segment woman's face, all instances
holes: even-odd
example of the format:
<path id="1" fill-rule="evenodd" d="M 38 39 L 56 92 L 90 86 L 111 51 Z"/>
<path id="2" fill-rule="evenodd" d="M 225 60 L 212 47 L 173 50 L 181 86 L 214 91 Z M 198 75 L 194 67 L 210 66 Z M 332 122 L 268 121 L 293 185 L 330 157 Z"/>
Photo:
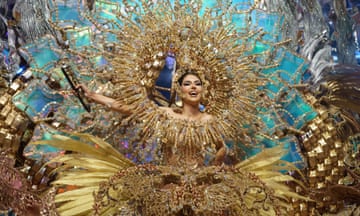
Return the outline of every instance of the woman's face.
<path id="1" fill-rule="evenodd" d="M 182 97 L 183 103 L 194 104 L 199 104 L 202 96 L 203 89 L 202 82 L 198 76 L 191 74 L 187 74 L 183 79 L 181 86 Z"/>

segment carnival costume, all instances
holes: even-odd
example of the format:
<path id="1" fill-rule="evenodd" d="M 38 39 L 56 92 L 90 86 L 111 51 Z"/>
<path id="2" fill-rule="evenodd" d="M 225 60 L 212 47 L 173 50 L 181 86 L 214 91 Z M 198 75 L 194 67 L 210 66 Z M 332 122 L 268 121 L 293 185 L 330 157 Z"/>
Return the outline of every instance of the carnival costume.
<path id="1" fill-rule="evenodd" d="M 311 203 L 301 182 L 284 172 L 293 171 L 308 165 L 300 154 L 301 148 L 297 145 L 299 136 L 306 142 L 307 135 L 299 131 L 310 121 L 319 122 L 318 113 L 307 103 L 297 89 L 297 85 L 301 83 L 307 65 L 306 61 L 284 47 L 289 41 L 282 38 L 279 29 L 283 23 L 281 17 L 276 14 L 266 13 L 259 8 L 260 1 L 242 1 L 222 4 L 211 1 L 159 1 L 155 2 L 137 1 L 125 1 L 121 3 L 108 1 L 88 1 L 87 7 L 81 8 L 81 4 L 69 6 L 52 3 L 49 22 L 63 39 L 44 37 L 38 43 L 22 47 L 23 58 L 29 62 L 33 78 L 23 86 L 15 81 L 24 91 L 11 96 L 15 106 L 29 117 L 36 125 L 33 140 L 25 149 L 28 158 L 43 154 L 50 158 L 46 166 L 55 166 L 56 180 L 50 183 L 52 190 L 41 193 L 54 198 L 44 209 L 52 209 L 52 214 L 69 215 L 278 215 L 290 214 L 304 209 L 298 202 Z M 199 109 L 215 118 L 204 122 L 176 119 L 163 112 L 158 106 L 169 106 L 176 112 L 182 112 L 178 79 L 188 71 L 196 71 L 205 89 Z M 118 102 L 131 107 L 132 111 L 129 115 L 113 113 L 104 106 L 89 106 L 82 93 L 70 88 L 78 83 L 87 83 L 90 88 L 113 98 Z M 227 150 L 226 160 L 219 166 L 214 164 L 215 153 L 224 144 Z M 332 177 L 336 182 L 340 177 L 332 173 Z M 71 14 L 76 7 L 82 12 Z M 58 157 L 52 158 L 57 151 L 62 152 Z M 64 89 L 76 91 L 74 96 Z M 25 80 L 28 75 L 24 74 L 20 77 Z"/>

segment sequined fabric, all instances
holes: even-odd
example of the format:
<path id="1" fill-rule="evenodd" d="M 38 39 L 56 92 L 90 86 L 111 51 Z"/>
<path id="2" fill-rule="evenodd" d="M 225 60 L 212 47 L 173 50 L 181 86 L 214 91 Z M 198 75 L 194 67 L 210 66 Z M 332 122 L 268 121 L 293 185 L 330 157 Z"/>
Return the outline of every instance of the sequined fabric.
<path id="1" fill-rule="evenodd" d="M 55 137 L 58 141 L 51 140 L 46 143 L 72 151 L 72 153 L 52 160 L 55 162 L 63 162 L 64 166 L 59 166 L 56 171 L 60 174 L 53 184 L 54 188 L 62 188 L 66 186 L 74 186 L 55 196 L 54 209 L 61 215 L 186 215 L 281 215 L 287 212 L 292 212 L 290 198 L 307 199 L 293 192 L 282 182 L 295 180 L 290 176 L 278 172 L 276 166 L 281 164 L 280 157 L 284 151 L 280 148 L 272 148 L 264 151 L 256 156 L 232 166 L 190 166 L 180 162 L 183 166 L 171 165 L 155 165 L 151 164 L 137 165 L 132 163 L 126 158 L 117 152 L 108 144 L 95 137 L 84 134 L 77 134 L 75 139 L 61 136 Z M 183 155 L 179 154 L 179 160 L 184 160 Z M 46 141 L 40 141 L 34 144 L 41 144 Z M 89 145 L 93 141 L 97 145 Z"/>

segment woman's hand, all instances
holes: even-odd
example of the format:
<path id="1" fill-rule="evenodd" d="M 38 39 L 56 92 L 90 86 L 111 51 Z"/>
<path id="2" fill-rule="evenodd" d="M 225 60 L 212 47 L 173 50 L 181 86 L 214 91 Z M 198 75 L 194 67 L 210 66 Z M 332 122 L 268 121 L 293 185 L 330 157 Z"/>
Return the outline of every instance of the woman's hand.
<path id="1" fill-rule="evenodd" d="M 76 89 L 81 89 L 84 93 L 85 96 L 89 98 L 91 98 L 92 93 L 86 86 L 82 84 L 78 84 L 76 87 Z"/>
<path id="2" fill-rule="evenodd" d="M 114 99 L 95 92 L 90 91 L 85 85 L 81 84 L 80 84 L 76 86 L 76 89 L 81 89 L 86 97 L 92 101 L 93 102 L 104 105 L 108 108 L 126 115 L 130 115 L 132 112 L 133 108 L 127 105 L 123 104 L 119 101 L 117 101 Z"/>

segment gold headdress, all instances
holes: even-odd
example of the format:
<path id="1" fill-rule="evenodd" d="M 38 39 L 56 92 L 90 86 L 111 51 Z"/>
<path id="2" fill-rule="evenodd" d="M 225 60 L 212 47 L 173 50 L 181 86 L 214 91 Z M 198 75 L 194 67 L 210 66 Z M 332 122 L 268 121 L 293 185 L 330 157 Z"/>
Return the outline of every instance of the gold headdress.
<path id="1" fill-rule="evenodd" d="M 246 45 L 239 42 L 239 36 L 231 25 L 222 22 L 222 16 L 214 17 L 213 11 L 200 12 L 200 1 L 192 1 L 180 6 L 180 1 L 176 1 L 172 6 L 170 1 L 158 1 L 156 5 L 143 1 L 138 13 L 136 7 L 128 7 L 120 14 L 122 23 L 120 29 L 103 29 L 103 33 L 114 33 L 119 37 L 119 43 L 108 50 L 109 44 L 104 44 L 104 53 L 109 59 L 116 98 L 132 106 L 135 110 L 121 122 L 132 129 L 129 139 L 131 154 L 137 154 L 141 162 L 147 162 L 149 154 L 155 161 L 164 162 L 166 166 L 134 166 L 124 156 L 120 155 L 101 140 L 87 135 L 78 136 L 84 143 L 59 136 L 54 140 L 53 145 L 66 149 L 74 153 L 58 159 L 67 164 L 64 169 L 60 168 L 61 178 L 54 184 L 74 184 L 74 174 L 85 181 L 76 181 L 79 190 L 68 191 L 57 196 L 56 202 L 63 205 L 58 209 L 64 214 L 69 213 L 73 214 L 88 213 L 92 207 L 96 210 L 95 214 L 107 215 L 116 213 L 127 214 L 123 209 L 132 202 L 138 210 L 141 204 L 141 213 L 152 215 L 178 214 L 181 207 L 186 211 L 188 205 L 199 212 L 204 210 L 207 215 L 209 203 L 215 203 L 214 210 L 224 213 L 219 207 L 232 208 L 240 215 L 247 215 L 254 210 L 259 214 L 266 213 L 270 214 L 281 213 L 277 206 L 287 206 L 276 199 L 272 192 L 280 194 L 282 200 L 288 192 L 275 181 L 289 181 L 291 178 L 276 176 L 268 171 L 283 152 L 279 148 L 270 152 L 277 157 L 272 158 L 265 154 L 239 165 L 233 170 L 225 170 L 224 175 L 214 168 L 206 169 L 199 168 L 200 174 L 195 166 L 188 167 L 193 160 L 206 159 L 207 153 L 214 154 L 218 143 L 223 144 L 223 136 L 236 141 L 243 139 L 247 131 L 243 128 L 251 129 L 256 122 L 255 101 L 258 94 L 257 87 L 262 83 L 258 76 L 253 74 L 257 66 L 252 58 L 242 57 L 247 49 Z M 176 59 L 174 82 L 188 70 L 196 71 L 204 83 L 206 90 L 206 112 L 216 117 L 216 121 L 210 120 L 206 123 L 169 118 L 151 100 L 154 95 L 156 81 L 169 54 Z M 180 166 L 167 165 L 167 152 L 169 145 L 172 151 L 178 151 L 179 158 L 187 163 Z M 192 189 L 187 191 L 167 180 L 170 172 L 171 179 L 177 176 L 185 176 L 178 183 Z M 261 170 L 255 174 L 243 175 L 241 170 Z M 175 198 L 170 212 L 168 207 L 169 195 Z M 219 181 L 229 181 L 230 185 L 225 191 Z M 167 192 L 165 188 L 174 186 L 181 189 L 177 190 Z M 146 190 L 135 190 L 139 188 L 150 188 L 154 195 Z M 243 185 L 234 190 L 234 182 Z M 93 190 L 97 190 L 95 198 L 91 196 Z M 261 182 L 257 175 L 268 181 Z M 228 196 L 230 190 L 235 192 L 234 195 Z M 270 158 L 264 164 L 264 156 Z M 160 190 L 152 190 L 158 184 Z M 203 176 L 210 176 L 205 182 Z M 250 168 L 246 168 L 246 163 L 251 164 Z M 212 195 L 210 189 L 215 185 Z M 205 192 L 196 190 L 192 188 L 199 188 Z M 105 177 L 109 181 L 103 184 Z M 196 194 L 205 194 L 204 198 Z M 258 196 L 260 190 L 264 195 Z M 187 166 L 184 173 L 183 165 Z M 92 146 L 87 143 L 97 143 Z M 114 170 L 121 170 L 114 174 Z M 138 179 L 144 181 L 132 181 Z"/>
<path id="2" fill-rule="evenodd" d="M 155 91 L 155 82 L 165 64 L 165 60 L 169 51 L 175 56 L 177 69 L 175 78 L 180 76 L 187 69 L 195 70 L 204 79 L 206 112 L 225 120 L 223 126 L 232 138 L 241 135 L 245 125 L 250 126 L 257 122 L 254 103 L 258 94 L 257 89 L 262 83 L 258 75 L 253 75 L 256 66 L 251 58 L 245 57 L 244 53 L 247 49 L 246 45 L 239 43 L 240 37 L 231 24 L 227 24 L 221 21 L 221 17 L 214 19 L 212 10 L 200 12 L 201 5 L 186 3 L 180 7 L 175 6 L 173 10 L 169 10 L 173 6 L 158 6 L 169 2 L 165 1 L 154 5 L 143 4 L 144 9 L 140 12 L 133 11 L 132 16 L 122 16 L 124 23 L 122 30 L 115 32 L 121 41 L 115 52 L 107 53 L 113 67 L 113 79 L 115 90 L 115 97 L 131 104 L 141 103 L 145 98 L 153 96 Z M 128 86 L 140 86 L 144 87 L 130 91 Z M 174 93 L 174 84 L 171 89 Z M 138 17 L 134 20 L 130 17 Z"/>

